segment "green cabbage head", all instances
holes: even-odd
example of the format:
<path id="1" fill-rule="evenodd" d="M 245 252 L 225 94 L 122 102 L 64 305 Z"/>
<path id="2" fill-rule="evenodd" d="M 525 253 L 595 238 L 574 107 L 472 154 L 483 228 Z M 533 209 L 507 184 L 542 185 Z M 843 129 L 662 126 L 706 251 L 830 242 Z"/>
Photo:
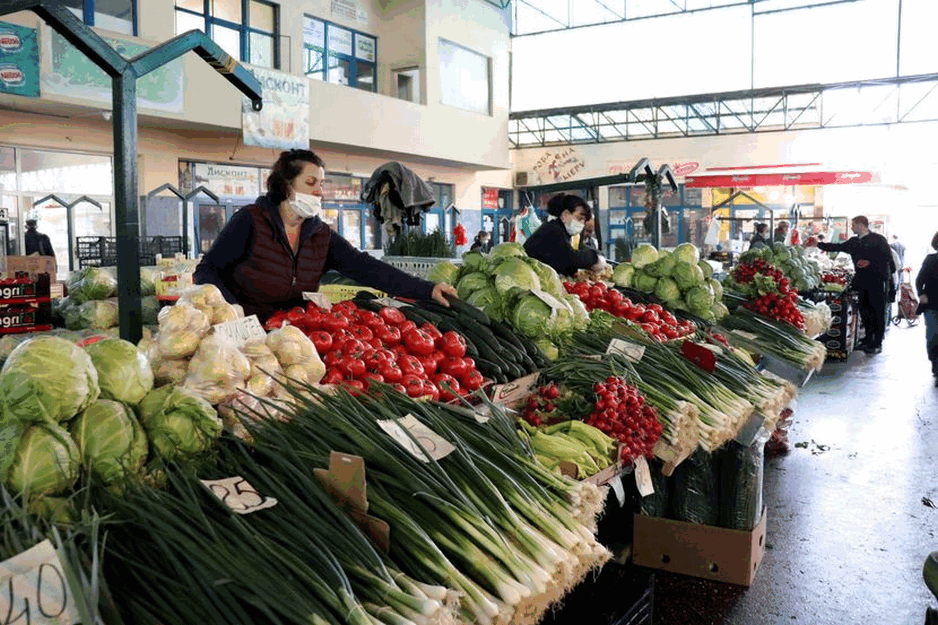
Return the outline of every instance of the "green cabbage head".
<path id="1" fill-rule="evenodd" d="M 713 293 L 715 302 L 721 302 L 722 300 L 724 291 L 722 283 L 715 279 L 711 278 L 707 282 Z"/>
<path id="2" fill-rule="evenodd" d="M 654 292 L 658 298 L 666 302 L 671 302 L 681 300 L 681 292 L 677 283 L 674 279 L 666 277 L 658 279 Z"/>
<path id="3" fill-rule="evenodd" d="M 515 242 L 506 242 L 495 246 L 492 250 L 490 254 L 492 258 L 509 257 L 513 256 L 518 257 L 526 257 L 527 255 L 522 244 Z"/>
<path id="4" fill-rule="evenodd" d="M 705 278 L 708 279 L 712 278 L 714 272 L 713 268 L 711 264 L 705 260 L 699 260 L 698 265 L 701 269 Z"/>
<path id="5" fill-rule="evenodd" d="M 714 301 L 713 295 L 708 287 L 699 285 L 689 289 L 685 295 L 685 302 L 693 313 L 699 316 L 706 318 Z"/>
<path id="6" fill-rule="evenodd" d="M 446 283 L 455 286 L 459 272 L 459 267 L 450 261 L 442 261 L 432 268 L 428 275 L 428 280 L 435 283 Z"/>
<path id="7" fill-rule="evenodd" d="M 647 243 L 642 243 L 633 250 L 631 261 L 632 265 L 637 268 L 641 268 L 656 261 L 659 256 L 658 249 Z"/>
<path id="8" fill-rule="evenodd" d="M 172 385 L 168 385 L 149 392 L 137 408 L 137 412 L 155 453 L 166 461 L 189 458 L 209 450 L 222 431 L 222 423 L 213 407 L 205 400 L 186 389 Z"/>
<path id="9" fill-rule="evenodd" d="M 511 325 L 518 331 L 527 336 L 534 338 L 547 336 L 553 325 L 551 308 L 537 297 L 529 294 L 520 298 L 511 313 Z"/>
<path id="10" fill-rule="evenodd" d="M 705 278 L 701 269 L 697 264 L 684 261 L 677 261 L 671 274 L 681 291 L 685 291 L 690 288 L 704 282 Z"/>
<path id="11" fill-rule="evenodd" d="M 462 276 L 456 285 L 458 296 L 462 299 L 466 299 L 473 293 L 490 285 L 489 278 L 487 275 L 481 272 L 471 272 Z"/>
<path id="12" fill-rule="evenodd" d="M 79 465 L 79 453 L 75 442 L 63 428 L 50 424 L 33 425 L 26 430 L 19 442 L 8 476 L 8 484 L 15 492 L 32 496 L 59 494 L 71 488 L 77 480 Z"/>
<path id="13" fill-rule="evenodd" d="M 699 251 L 697 247 L 690 243 L 682 243 L 676 247 L 673 253 L 677 260 L 693 264 L 697 264 L 700 259 L 699 255 Z"/>
<path id="14" fill-rule="evenodd" d="M 70 426 L 70 432 L 77 445 L 82 463 L 92 474 L 105 483 L 112 483 L 133 475 L 139 474 L 146 460 L 148 445 L 145 433 L 130 409 L 120 402 L 103 399 L 95 402 L 73 421 Z"/>
<path id="15" fill-rule="evenodd" d="M 531 267 L 520 258 L 509 258 L 500 263 L 495 271 L 495 286 L 499 293 L 505 294 L 515 289 L 520 289 L 524 291 L 541 290 L 541 284 L 537 275 Z"/>
<path id="16" fill-rule="evenodd" d="M 21 344 L 13 351 L 0 372 L 0 412 L 13 417 L 24 423 L 43 422 L 53 424 L 70 419 L 97 399 L 100 391 L 97 372 L 90 357 L 83 349 L 64 339 L 52 336 L 39 336 Z"/>
<path id="17" fill-rule="evenodd" d="M 475 251 L 470 251 L 463 255 L 463 271 L 467 272 L 478 271 L 482 270 L 485 263 L 485 257 L 481 252 Z"/>
<path id="18" fill-rule="evenodd" d="M 629 263 L 621 263 L 615 267 L 613 274 L 613 281 L 617 286 L 625 288 L 631 288 L 633 283 L 633 277 L 635 273 L 635 266 Z"/>
<path id="19" fill-rule="evenodd" d="M 636 290 L 646 293 L 654 293 L 658 280 L 658 278 L 642 271 L 639 271 L 635 273 L 633 280 L 633 285 Z"/>
<path id="20" fill-rule="evenodd" d="M 152 370 L 146 356 L 133 344 L 120 339 L 110 338 L 91 344 L 85 348 L 92 360 L 97 371 L 102 398 L 136 405 L 152 390 L 154 382 Z"/>

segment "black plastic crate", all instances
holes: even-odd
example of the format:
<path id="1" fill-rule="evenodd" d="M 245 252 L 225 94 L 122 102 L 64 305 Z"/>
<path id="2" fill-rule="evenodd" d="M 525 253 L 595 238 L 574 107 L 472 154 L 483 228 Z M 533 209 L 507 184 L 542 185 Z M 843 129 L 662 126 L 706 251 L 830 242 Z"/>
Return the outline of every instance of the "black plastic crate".
<path id="1" fill-rule="evenodd" d="M 77 237 L 78 259 L 80 268 L 92 266 L 98 267 L 105 266 L 117 266 L 117 242 L 116 237 Z M 155 236 L 141 238 L 139 242 L 138 261 L 141 266 L 151 266 L 156 264 L 156 255 L 172 257 L 183 251 L 183 238 L 179 236 Z"/>

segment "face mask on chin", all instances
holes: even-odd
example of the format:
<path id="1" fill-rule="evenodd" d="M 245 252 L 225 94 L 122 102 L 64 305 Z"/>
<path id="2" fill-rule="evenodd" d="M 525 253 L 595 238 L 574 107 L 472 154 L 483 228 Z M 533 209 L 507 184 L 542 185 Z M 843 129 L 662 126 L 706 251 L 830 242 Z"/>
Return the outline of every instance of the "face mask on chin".
<path id="1" fill-rule="evenodd" d="M 570 236 L 575 236 L 581 233 L 585 227 L 585 223 L 576 219 L 571 219 L 571 221 L 565 223 L 565 228 L 567 232 Z"/>
<path id="2" fill-rule="evenodd" d="M 295 192 L 294 197 L 289 200 L 290 207 L 296 215 L 304 219 L 307 219 L 320 216 L 322 209 L 322 199 L 320 196 Z"/>

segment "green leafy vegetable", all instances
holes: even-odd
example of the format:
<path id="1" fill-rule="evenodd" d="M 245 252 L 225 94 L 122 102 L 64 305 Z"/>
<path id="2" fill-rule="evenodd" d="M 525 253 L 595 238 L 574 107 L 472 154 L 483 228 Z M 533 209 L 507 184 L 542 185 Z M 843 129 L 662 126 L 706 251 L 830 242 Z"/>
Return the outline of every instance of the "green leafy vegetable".
<path id="1" fill-rule="evenodd" d="M 95 402 L 73 421 L 70 427 L 70 432 L 77 445 L 82 463 L 98 478 L 108 484 L 140 472 L 145 462 L 148 449 L 146 435 L 129 408 L 120 402 L 101 399 Z"/>
<path id="2" fill-rule="evenodd" d="M 51 424 L 33 425 L 25 431 L 21 439 L 9 471 L 8 480 L 9 486 L 19 493 L 31 496 L 62 493 L 73 485 L 78 478 L 79 456 L 76 444 L 63 428 Z"/>
<path id="3" fill-rule="evenodd" d="M 137 407 L 139 417 L 155 453 L 165 460 L 172 460 L 194 456 L 209 449 L 214 441 L 221 433 L 222 424 L 214 408 L 205 400 L 188 390 L 172 385 L 168 385 L 150 392 Z"/>
<path id="4" fill-rule="evenodd" d="M 114 400 L 132 405 L 138 404 L 153 388 L 153 374 L 146 356 L 133 344 L 123 340 L 110 338 L 91 344 L 86 349 L 97 371 L 102 398 Z"/>
<path id="5" fill-rule="evenodd" d="M 633 283 L 633 277 L 635 273 L 635 266 L 629 263 L 621 263 L 615 267 L 613 274 L 613 281 L 617 286 L 625 288 L 631 288 Z"/>
<path id="6" fill-rule="evenodd" d="M 495 271 L 495 286 L 499 293 L 505 294 L 514 289 L 520 289 L 528 291 L 541 288 L 540 280 L 532 268 L 520 258 L 509 258 L 501 263 Z"/>
<path id="7" fill-rule="evenodd" d="M 637 268 L 641 268 L 654 262 L 658 259 L 659 255 L 658 250 L 651 245 L 646 243 L 642 243 L 633 250 L 631 261 L 632 265 Z"/>

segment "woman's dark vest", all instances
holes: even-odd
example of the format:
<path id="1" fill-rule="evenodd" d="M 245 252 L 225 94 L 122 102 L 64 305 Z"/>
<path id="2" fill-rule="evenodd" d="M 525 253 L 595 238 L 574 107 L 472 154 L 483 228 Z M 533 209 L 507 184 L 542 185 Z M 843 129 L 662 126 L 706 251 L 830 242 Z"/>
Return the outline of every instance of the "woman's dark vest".
<path id="1" fill-rule="evenodd" d="M 317 290 L 324 271 L 329 249 L 331 229 L 324 223 L 309 237 L 301 241 L 298 253 L 294 256 L 284 235 L 273 223 L 268 210 L 256 204 L 241 209 L 250 212 L 253 224 L 253 239 L 248 256 L 236 266 L 232 274 L 234 290 L 247 315 L 258 314 L 263 320 L 277 310 L 301 304 L 303 292 L 313 292 Z"/>

